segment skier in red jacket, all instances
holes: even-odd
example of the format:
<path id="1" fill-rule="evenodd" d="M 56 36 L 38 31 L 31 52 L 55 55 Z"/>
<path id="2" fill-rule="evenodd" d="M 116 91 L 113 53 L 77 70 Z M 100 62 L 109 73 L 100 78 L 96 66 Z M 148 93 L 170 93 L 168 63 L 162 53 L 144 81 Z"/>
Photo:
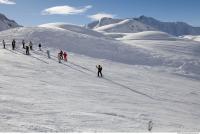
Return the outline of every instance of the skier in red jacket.
<path id="1" fill-rule="evenodd" d="M 63 55 L 64 56 L 64 60 L 67 61 L 67 53 L 65 51 Z"/>

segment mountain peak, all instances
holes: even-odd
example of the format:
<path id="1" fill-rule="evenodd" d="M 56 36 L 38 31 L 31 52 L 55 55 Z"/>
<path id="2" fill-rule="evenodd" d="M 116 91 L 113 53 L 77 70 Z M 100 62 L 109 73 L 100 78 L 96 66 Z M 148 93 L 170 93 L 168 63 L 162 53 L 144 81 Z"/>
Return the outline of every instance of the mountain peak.
<path id="1" fill-rule="evenodd" d="M 19 25 L 13 20 L 8 19 L 4 14 L 0 13 L 0 31 L 1 31 L 9 29 L 18 27 L 22 27 Z"/>

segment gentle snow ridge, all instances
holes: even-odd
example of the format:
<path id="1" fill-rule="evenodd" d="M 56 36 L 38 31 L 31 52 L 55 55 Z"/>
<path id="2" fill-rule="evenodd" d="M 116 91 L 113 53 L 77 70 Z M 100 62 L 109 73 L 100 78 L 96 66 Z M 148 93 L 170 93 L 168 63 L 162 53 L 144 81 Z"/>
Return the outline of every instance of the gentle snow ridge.
<path id="1" fill-rule="evenodd" d="M 125 34 L 127 35 L 123 37 L 122 40 L 172 40 L 179 39 L 175 37 L 164 32 L 156 31 L 144 31 L 146 32 L 133 33 Z"/>
<path id="2" fill-rule="evenodd" d="M 105 37 L 104 35 L 100 33 L 93 30 L 87 29 L 83 27 L 75 25 L 63 23 L 49 23 L 45 24 L 39 25 L 39 27 L 56 28 L 59 28 L 75 32 L 80 33 L 87 35 L 99 37 Z"/>

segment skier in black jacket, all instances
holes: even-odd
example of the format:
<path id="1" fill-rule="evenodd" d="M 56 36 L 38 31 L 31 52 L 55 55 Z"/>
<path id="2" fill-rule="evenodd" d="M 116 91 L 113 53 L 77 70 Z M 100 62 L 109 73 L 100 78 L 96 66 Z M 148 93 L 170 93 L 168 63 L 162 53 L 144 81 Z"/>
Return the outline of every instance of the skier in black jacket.
<path id="1" fill-rule="evenodd" d="M 96 67 L 98 70 L 98 77 L 101 77 L 99 76 L 103 77 L 102 72 L 103 69 L 101 65 L 97 65 Z"/>
<path id="2" fill-rule="evenodd" d="M 25 42 L 26 41 L 22 40 L 23 49 L 25 49 Z"/>
<path id="3" fill-rule="evenodd" d="M 31 54 L 29 52 L 29 46 L 26 46 L 26 55 L 27 55 Z"/>
<path id="4" fill-rule="evenodd" d="M 6 48 L 6 46 L 5 48 L 6 44 L 4 40 L 2 42 L 4 50 Z"/>
<path id="5" fill-rule="evenodd" d="M 12 42 L 12 50 L 16 49 L 15 48 L 16 42 L 14 39 Z"/>
<path id="6" fill-rule="evenodd" d="M 38 46 L 40 51 L 42 51 L 41 48 L 42 47 L 41 44 L 40 42 Z"/>

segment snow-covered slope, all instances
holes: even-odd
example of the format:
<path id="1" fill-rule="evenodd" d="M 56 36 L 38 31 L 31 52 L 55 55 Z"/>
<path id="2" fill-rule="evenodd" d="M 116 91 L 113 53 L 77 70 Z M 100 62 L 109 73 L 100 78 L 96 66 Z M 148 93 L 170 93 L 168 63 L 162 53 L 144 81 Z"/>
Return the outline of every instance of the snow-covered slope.
<path id="1" fill-rule="evenodd" d="M 99 21 L 95 21 L 87 25 L 86 24 L 86 28 L 90 29 L 94 29 L 99 27 L 111 24 L 119 23 L 120 22 L 124 20 L 122 19 L 118 19 L 103 17 L 105 18 L 101 18 Z"/>
<path id="2" fill-rule="evenodd" d="M 7 44 L 5 49 L 0 48 L 0 119 L 0 131 L 7 132 L 78 132 L 147 132 L 148 122 L 153 120 L 153 132 L 177 132 L 187 131 L 192 132 L 200 131 L 200 96 L 199 92 L 200 82 L 200 43 L 188 40 L 169 40 L 170 36 L 166 34 L 154 33 L 163 36 L 158 36 L 152 40 L 147 40 L 143 37 L 148 37 L 153 34 L 140 33 L 140 40 L 135 40 L 128 38 L 122 38 L 118 40 L 109 40 L 105 38 L 100 38 L 60 28 L 50 27 L 25 27 L 23 28 L 17 28 L 0 32 L 0 40 L 5 40 Z M 56 56 L 60 49 L 69 52 L 69 62 L 65 63 L 59 64 Z M 32 41 L 34 45 L 30 56 L 25 55 L 21 44 L 22 38 L 27 42 Z M 95 66 L 100 63 L 103 67 L 104 79 L 97 78 Z M 12 51 L 10 44 L 13 38 L 17 40 L 17 50 Z M 46 50 L 50 50 L 51 55 L 51 59 L 47 59 Z M 41 42 L 43 51 L 38 51 L 37 45 Z"/>
<path id="3" fill-rule="evenodd" d="M 10 41 L 12 39 L 16 39 L 19 43 L 17 44 L 21 44 L 21 40 L 24 39 L 27 41 L 32 40 L 32 42 L 38 44 L 38 42 L 40 42 L 44 45 L 50 47 L 54 47 L 58 49 L 65 49 L 71 52 L 72 52 L 85 55 L 92 57 L 111 60 L 124 63 L 131 64 L 137 64 L 156 65 L 161 64 L 161 60 L 159 58 L 155 57 L 154 57 L 148 52 L 138 48 L 130 46 L 115 40 L 109 40 L 106 38 L 98 38 L 94 36 L 90 36 L 81 34 L 67 30 L 55 28 L 36 27 L 24 28 L 26 27 L 22 28 L 18 28 L 5 31 L 1 32 L 0 35 L 0 39 L 6 39 L 9 37 Z M 139 57 L 136 59 L 131 57 Z"/>
<path id="4" fill-rule="evenodd" d="M 119 39 L 123 42 L 133 46 L 141 48 L 150 52 L 157 57 L 160 57 L 162 62 L 161 66 L 165 65 L 163 66 L 173 67 L 175 72 L 181 75 L 183 75 L 189 77 L 200 79 L 200 59 L 199 61 L 200 55 L 200 45 L 198 42 L 194 42 L 189 40 L 183 40 L 175 38 L 165 39 L 160 38 L 156 39 L 137 39 L 133 39 L 136 37 L 131 35 L 131 36 L 126 37 Z"/>
<path id="5" fill-rule="evenodd" d="M 102 26 L 94 29 L 97 31 L 102 31 L 112 33 L 133 33 L 145 31 L 150 31 L 157 30 L 147 25 L 145 25 L 137 21 L 131 19 L 127 19 L 122 21 L 121 21 L 118 23 L 111 24 Z"/>
<path id="6" fill-rule="evenodd" d="M 10 20 L 4 15 L 0 13 L 0 31 L 6 30 L 11 28 L 20 27 L 15 21 L 11 20 Z"/>
<path id="7" fill-rule="evenodd" d="M 166 33 L 157 31 L 146 31 L 144 32 L 134 33 L 130 33 L 124 34 L 123 38 L 120 39 L 124 40 L 172 40 L 179 39 L 175 37 Z"/>
<path id="8" fill-rule="evenodd" d="M 164 32 L 156 31 L 143 31 L 145 32 L 129 33 L 108 33 L 106 32 L 102 33 L 109 37 L 112 38 L 119 40 L 174 40 L 183 39 L 182 37 L 178 38 L 180 37 L 173 36 L 168 34 Z"/>
<path id="9" fill-rule="evenodd" d="M 185 131 L 190 132 L 196 132 L 200 131 L 200 107 L 199 80 L 197 80 L 172 74 L 174 70 L 167 67 L 160 67 L 154 68 L 153 66 L 131 65 L 116 63 L 111 60 L 103 60 L 85 56 L 74 53 L 69 53 L 69 63 L 58 64 L 56 56 L 58 51 L 59 44 L 54 44 L 51 34 L 59 35 L 61 37 L 53 39 L 57 41 L 63 39 L 58 30 L 38 28 L 19 28 L 21 29 L 9 30 L 9 32 L 13 32 L 13 36 L 8 35 L 0 34 L 0 39 L 4 38 L 7 44 L 6 49 L 0 48 L 0 108 L 0 131 L 3 132 L 147 132 L 148 122 L 153 120 L 153 132 L 181 132 Z M 32 39 L 36 45 L 42 40 L 45 45 L 45 49 L 43 45 L 43 51 L 38 51 L 35 45 L 30 56 L 24 55 L 25 50 L 21 49 L 19 42 L 21 42 L 22 37 L 28 39 Z M 102 64 L 103 70 L 104 78 L 100 79 L 96 77 L 95 65 Z M 16 51 L 12 51 L 10 44 L 14 36 L 18 41 Z M 174 48 L 172 42 L 163 41 L 160 48 Z M 154 42 L 146 44 L 143 41 L 134 43 L 142 46 L 140 43 L 150 49 Z M 46 52 L 47 48 L 51 53 L 51 59 L 47 59 Z M 174 50 L 181 51 L 181 45 Z M 141 55 L 129 58 L 139 59 Z M 68 44 L 65 45 L 64 49 L 68 51 Z M 18 34 L 26 31 L 27 35 Z M 93 51 L 92 45 L 88 52 Z M 73 39 L 69 34 L 67 39 Z M 81 46 L 76 46 L 76 49 L 81 49 Z M 185 52 L 194 52 L 187 49 Z M 184 48 L 190 47 L 185 44 Z M 87 46 L 86 43 L 81 45 Z M 126 47 L 121 46 L 124 50 Z M 79 40 L 84 41 L 80 37 Z M 187 42 L 193 46 L 191 42 Z M 50 33 L 44 32 L 45 30 Z"/>
<path id="10" fill-rule="evenodd" d="M 185 72 L 185 74 L 194 77 L 200 78 L 200 62 L 199 60 L 200 44 L 196 42 L 181 40 L 177 40 L 167 34 L 158 32 L 145 32 L 136 34 L 135 36 L 131 35 L 127 35 L 123 38 L 119 39 L 125 43 L 115 40 L 109 40 L 106 38 L 99 38 L 94 36 L 90 36 L 67 30 L 58 28 L 35 27 L 31 27 L 27 28 L 17 28 L 1 32 L 0 37 L 1 40 L 10 38 L 8 40 L 16 39 L 18 43 L 18 47 L 20 47 L 21 41 L 23 38 L 27 42 L 31 40 L 36 46 L 40 43 L 47 47 L 53 47 L 57 49 L 64 49 L 74 53 L 81 54 L 95 58 L 105 59 L 123 63 L 135 65 L 158 66 L 164 66 L 171 67 L 178 70 L 178 72 L 181 71 Z M 150 46 L 153 46 L 153 50 L 151 47 L 151 50 L 145 48 Z M 137 42 L 138 38 L 142 40 Z M 160 51 L 165 49 L 166 52 Z M 131 42 L 132 43 L 125 44 L 127 42 Z M 132 42 L 136 42 L 133 46 Z M 159 45 L 158 47 L 154 47 L 157 45 Z M 156 50 L 160 48 L 161 50 Z M 136 40 L 132 39 L 135 38 Z"/>
<path id="11" fill-rule="evenodd" d="M 104 35 L 100 33 L 93 30 L 87 29 L 83 27 L 75 25 L 63 23 L 50 23 L 46 24 L 43 24 L 38 27 L 56 28 L 60 28 L 71 31 L 87 35 L 99 37 L 105 37 Z"/>

